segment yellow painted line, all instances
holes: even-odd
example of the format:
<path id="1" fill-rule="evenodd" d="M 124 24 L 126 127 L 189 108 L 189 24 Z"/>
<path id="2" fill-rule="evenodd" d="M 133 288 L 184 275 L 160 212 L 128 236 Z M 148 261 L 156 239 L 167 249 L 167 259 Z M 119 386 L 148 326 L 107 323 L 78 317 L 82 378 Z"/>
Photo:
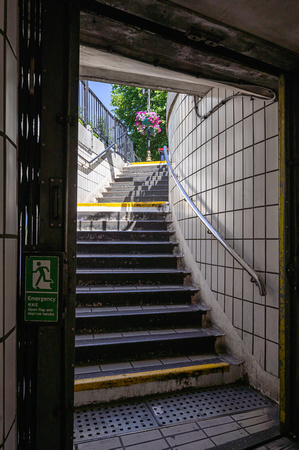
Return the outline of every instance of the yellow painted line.
<path id="1" fill-rule="evenodd" d="M 156 164 L 154 165 L 160 164 L 164 164 L 167 162 L 165 161 L 147 161 L 143 162 L 138 162 L 130 163 L 130 165 L 137 165 L 148 164 L 146 165 L 151 164 Z"/>
<path id="2" fill-rule="evenodd" d="M 77 203 L 78 208 L 79 207 L 108 207 L 155 207 L 160 206 L 167 203 L 166 201 L 157 201 L 153 202 L 131 202 L 111 203 Z"/>
<path id="3" fill-rule="evenodd" d="M 218 363 L 183 367 L 171 369 L 166 369 L 151 371 L 110 376 L 111 377 L 102 377 L 86 379 L 81 379 L 75 380 L 74 388 L 75 392 L 90 390 L 103 389 L 125 386 L 149 382 L 162 381 L 166 381 L 175 378 L 182 378 L 194 376 L 199 376 L 213 373 L 224 372 L 229 372 L 230 368 L 230 364 L 222 362 L 224 363 Z"/>

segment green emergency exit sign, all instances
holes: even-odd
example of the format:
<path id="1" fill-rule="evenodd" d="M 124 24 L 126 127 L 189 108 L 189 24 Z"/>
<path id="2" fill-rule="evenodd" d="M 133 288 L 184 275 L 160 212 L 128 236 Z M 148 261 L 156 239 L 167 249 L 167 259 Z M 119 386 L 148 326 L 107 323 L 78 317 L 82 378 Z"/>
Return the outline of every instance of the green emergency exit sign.
<path id="1" fill-rule="evenodd" d="M 25 311 L 24 315 L 25 321 L 44 322 L 58 322 L 59 284 L 59 256 L 44 256 L 36 255 L 34 256 L 26 256 L 25 261 Z"/>

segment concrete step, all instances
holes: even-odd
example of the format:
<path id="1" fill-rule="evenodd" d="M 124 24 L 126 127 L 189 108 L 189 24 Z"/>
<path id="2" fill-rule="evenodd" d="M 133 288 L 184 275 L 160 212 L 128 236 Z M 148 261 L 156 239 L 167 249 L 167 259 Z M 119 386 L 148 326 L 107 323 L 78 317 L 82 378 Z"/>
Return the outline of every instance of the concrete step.
<path id="1" fill-rule="evenodd" d="M 210 352 L 214 351 L 216 339 L 224 334 L 214 327 L 206 328 L 190 328 L 165 329 L 155 330 L 145 330 L 141 332 L 113 333 L 90 335 L 77 335 L 75 342 L 75 358 L 76 364 L 89 363 L 101 364 L 102 363 L 126 361 L 155 358 L 180 356 L 185 354 L 187 348 L 190 355 L 202 352 Z"/>
<path id="2" fill-rule="evenodd" d="M 179 251 L 178 250 L 178 243 L 175 241 L 150 241 L 146 242 L 142 241 L 115 241 L 83 240 L 83 235 L 81 240 L 77 242 L 77 250 L 78 254 L 88 254 L 92 253 L 101 254 L 117 254 L 121 253 L 134 254 L 136 255 L 141 254 L 150 254 L 154 253 L 158 255 L 161 254 L 167 254 Z"/>
<path id="3" fill-rule="evenodd" d="M 171 221 L 161 220 L 134 220 L 130 219 L 126 220 L 123 219 L 119 220 L 107 220 L 99 219 L 93 220 L 86 219 L 78 221 L 78 230 L 82 230 L 115 231 L 130 231 L 151 230 L 155 230 L 166 231 L 171 224 Z"/>
<path id="4" fill-rule="evenodd" d="M 191 355 L 187 352 L 182 356 L 176 357 L 123 362 L 108 364 L 83 365 L 75 367 L 75 406 L 104 403 L 129 398 L 178 391 L 189 387 L 220 386 L 242 380 L 242 362 L 227 354 L 218 355 L 214 352 L 197 355 Z M 184 410 L 188 404 L 183 404 Z"/>
<path id="5" fill-rule="evenodd" d="M 77 271 L 77 286 L 128 286 L 137 284 L 150 286 L 159 285 L 170 285 L 190 284 L 190 273 L 188 270 L 180 269 L 163 269 L 158 267 L 157 269 L 79 269 Z"/>
<path id="6" fill-rule="evenodd" d="M 179 328 L 191 326 L 195 327 L 202 323 L 202 317 L 209 309 L 203 305 L 181 304 L 176 305 L 157 305 L 149 307 L 145 306 L 105 308 L 101 307 L 85 308 L 76 308 L 76 334 L 90 334 L 109 333 L 114 332 L 117 328 L 118 332 L 151 330 Z"/>
<path id="7" fill-rule="evenodd" d="M 79 269 L 83 268 L 87 269 L 100 268 L 102 269 L 107 268 L 125 268 L 129 269 L 142 268 L 157 268 L 157 255 L 155 254 L 140 255 L 116 254 L 99 254 L 92 253 L 88 254 L 77 254 L 77 268 Z M 183 255 L 168 254 L 164 255 L 160 255 L 158 263 L 160 268 L 167 269 L 174 269 L 183 267 L 182 256 Z"/>
<path id="8" fill-rule="evenodd" d="M 131 230 L 121 231 L 107 230 L 103 231 L 93 230 L 79 230 L 77 233 L 78 242 L 82 241 L 99 242 L 109 242 L 122 241 L 138 242 L 141 240 L 145 243 L 152 242 L 169 242 L 174 233 L 173 231 L 165 230 Z"/>
<path id="9" fill-rule="evenodd" d="M 198 287 L 191 285 L 166 285 L 152 286 L 136 284 L 129 286 L 78 286 L 76 290 L 76 306 L 85 308 L 88 307 L 101 307 L 105 308 L 129 306 L 152 306 L 185 304 L 190 304 L 198 299 Z"/>

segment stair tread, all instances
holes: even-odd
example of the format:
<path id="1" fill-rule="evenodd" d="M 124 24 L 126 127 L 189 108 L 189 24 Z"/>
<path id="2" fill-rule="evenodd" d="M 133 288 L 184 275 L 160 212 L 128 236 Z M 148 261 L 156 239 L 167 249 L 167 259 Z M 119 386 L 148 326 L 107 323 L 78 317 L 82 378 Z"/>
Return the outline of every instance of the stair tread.
<path id="1" fill-rule="evenodd" d="M 78 253 L 77 258 L 98 258 L 105 259 L 116 258 L 114 259 L 120 258 L 124 258 L 124 257 L 129 259 L 138 258 L 162 258 L 160 259 L 167 258 L 180 258 L 184 256 L 182 254 L 170 253 L 165 253 L 158 256 L 156 255 L 158 254 L 132 254 L 124 253 L 104 254 L 100 254 L 94 253 L 88 254 L 83 253 L 85 254 L 79 254 Z"/>
<path id="2" fill-rule="evenodd" d="M 117 268 L 101 269 L 83 268 L 79 268 L 81 269 L 77 269 L 77 274 L 94 273 L 104 274 L 113 272 L 114 273 L 122 273 L 122 274 L 135 272 L 133 273 L 140 273 L 144 274 L 147 273 L 151 274 L 160 273 L 169 273 L 173 274 L 178 273 L 183 273 L 185 274 L 190 273 L 190 270 L 184 269 L 161 268 L 152 269 L 150 268 Z"/>
<path id="3" fill-rule="evenodd" d="M 103 233 L 108 234 L 119 233 L 123 234 L 127 233 L 131 233 L 142 234 L 146 233 L 161 234 L 174 234 L 174 231 L 172 230 L 152 230 L 148 229 L 150 230 L 78 230 L 78 233 Z"/>
<path id="4" fill-rule="evenodd" d="M 120 241 L 122 242 L 116 241 L 98 241 L 92 240 L 94 241 L 79 241 L 78 240 L 77 245 L 88 244 L 92 244 L 97 245 L 101 244 L 110 245 L 124 245 L 122 244 L 135 246 L 136 245 L 143 245 L 147 244 L 152 245 L 158 245 L 156 244 L 163 245 L 167 245 L 171 244 L 174 245 L 178 245 L 178 241 Z"/>
<path id="5" fill-rule="evenodd" d="M 137 315 L 160 314 L 187 313 L 189 312 L 206 311 L 210 310 L 206 306 L 199 304 L 198 305 L 192 304 L 179 304 L 175 305 L 163 305 L 131 307 L 114 307 L 108 308 L 102 307 L 80 308 L 76 308 L 76 317 L 79 318 L 99 317 L 120 316 Z"/>
<path id="6" fill-rule="evenodd" d="M 214 327 L 205 328 L 177 329 L 156 330 L 152 331 L 136 332 L 107 333 L 100 335 L 93 335 L 92 339 L 89 335 L 80 335 L 75 337 L 75 346 L 78 347 L 112 345 L 116 344 L 121 345 L 134 343 L 164 341 L 174 341 L 180 339 L 200 338 L 209 337 L 218 337 L 223 336 L 223 333 Z"/>
<path id="7" fill-rule="evenodd" d="M 219 355 L 215 353 L 207 353 L 209 354 L 193 355 L 188 355 L 168 358 L 164 357 L 159 359 L 151 360 L 130 361 L 117 363 L 93 365 L 94 366 L 83 365 L 75 367 L 75 379 L 79 379 L 101 377 L 107 377 L 132 373 L 138 373 L 168 369 L 172 370 L 176 368 L 184 368 L 188 369 L 195 366 L 203 366 L 209 364 L 218 364 L 222 362 L 230 364 L 241 364 L 241 361 L 234 359 L 234 361 L 230 362 L 231 355 L 227 354 Z"/>
<path id="8" fill-rule="evenodd" d="M 184 291 L 191 291 L 198 292 L 198 287 L 191 285 L 161 285 L 157 286 L 149 285 L 151 286 L 145 285 L 138 285 L 122 286 L 116 285 L 114 286 L 77 286 L 76 291 L 77 294 L 84 293 L 125 293 L 132 292 L 130 293 L 139 292 L 155 292 L 160 293 L 158 292 L 177 291 L 175 292 Z"/>

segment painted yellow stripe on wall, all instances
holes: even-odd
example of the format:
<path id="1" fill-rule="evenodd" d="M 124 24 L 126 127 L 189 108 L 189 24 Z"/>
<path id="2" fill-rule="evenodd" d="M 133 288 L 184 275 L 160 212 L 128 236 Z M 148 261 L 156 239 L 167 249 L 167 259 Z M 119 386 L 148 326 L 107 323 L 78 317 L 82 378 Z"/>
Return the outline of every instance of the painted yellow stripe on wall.
<path id="1" fill-rule="evenodd" d="M 146 161 L 144 162 L 136 162 L 130 163 L 130 165 L 134 165 L 149 164 L 164 164 L 167 162 L 165 161 Z"/>
<path id="2" fill-rule="evenodd" d="M 227 363 L 215 363 L 213 364 L 199 365 L 170 369 L 166 369 L 151 371 L 118 375 L 107 377 L 100 377 L 96 378 L 75 380 L 74 388 L 75 392 L 90 390 L 103 389 L 132 385 L 133 384 L 138 384 L 147 382 L 164 381 L 172 379 L 176 377 L 180 378 L 205 375 L 220 372 L 228 372 L 231 366 Z"/>
<path id="3" fill-rule="evenodd" d="M 80 207 L 92 207 L 90 206 L 97 207 L 101 207 L 105 206 L 110 207 L 155 207 L 160 206 L 167 203 L 166 201 L 157 201 L 153 202 L 130 202 L 110 203 L 78 203 L 77 206 Z"/>

